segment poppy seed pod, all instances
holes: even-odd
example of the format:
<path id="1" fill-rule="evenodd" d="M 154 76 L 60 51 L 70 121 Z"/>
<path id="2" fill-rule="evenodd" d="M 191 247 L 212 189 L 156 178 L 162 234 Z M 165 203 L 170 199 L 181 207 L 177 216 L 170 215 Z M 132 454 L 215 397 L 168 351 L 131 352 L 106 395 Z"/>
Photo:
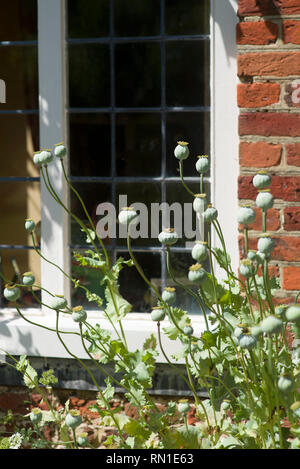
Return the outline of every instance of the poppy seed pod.
<path id="1" fill-rule="evenodd" d="M 183 330 L 184 334 L 188 336 L 191 336 L 193 334 L 194 330 L 192 326 L 185 326 Z"/>
<path id="2" fill-rule="evenodd" d="M 267 334 L 276 334 L 280 332 L 283 326 L 283 325 L 282 321 L 278 318 L 274 316 L 271 315 L 266 318 L 260 323 L 260 326 L 263 332 Z"/>
<path id="3" fill-rule="evenodd" d="M 263 264 L 264 262 L 268 257 L 266 254 L 259 251 L 257 251 L 256 254 L 256 260 L 258 264 Z"/>
<path id="4" fill-rule="evenodd" d="M 125 207 L 121 209 L 121 210 L 118 217 L 119 223 L 125 225 L 133 224 L 137 224 L 138 220 L 138 215 L 134 208 L 132 207 Z"/>
<path id="5" fill-rule="evenodd" d="M 89 443 L 88 434 L 87 432 L 82 432 L 84 433 L 80 433 L 77 437 L 77 441 L 79 445 L 79 446 L 83 447 L 87 445 Z"/>
<path id="6" fill-rule="evenodd" d="M 251 277 L 252 273 L 253 275 L 253 270 L 252 263 L 249 259 L 245 259 L 241 261 L 240 266 L 240 271 L 241 275 L 247 278 Z"/>
<path id="7" fill-rule="evenodd" d="M 269 234 L 263 234 L 259 239 L 257 245 L 258 251 L 265 254 L 269 254 L 273 251 L 274 247 L 274 243 L 272 239 Z"/>
<path id="8" fill-rule="evenodd" d="M 237 216 L 237 220 L 239 224 L 248 225 L 254 222 L 256 218 L 256 214 L 254 210 L 249 206 L 240 206 L 238 210 Z"/>
<path id="9" fill-rule="evenodd" d="M 235 327 L 235 328 L 233 332 L 234 337 L 238 338 L 242 335 L 243 331 L 244 330 L 240 327 L 239 326 Z"/>
<path id="10" fill-rule="evenodd" d="M 256 206 L 264 210 L 270 209 L 273 207 L 274 201 L 273 195 L 267 189 L 265 190 L 260 190 L 256 198 Z"/>
<path id="11" fill-rule="evenodd" d="M 300 323 L 300 305 L 296 305 L 296 304 L 289 307 L 288 308 L 285 313 L 286 319 L 291 322 Z"/>
<path id="12" fill-rule="evenodd" d="M 72 309 L 72 318 L 74 322 L 80 323 L 85 321 L 87 317 L 87 313 L 86 312 L 83 308 L 82 306 L 77 306 Z"/>
<path id="13" fill-rule="evenodd" d="M 201 262 L 205 260 L 207 258 L 208 254 L 207 242 L 203 241 L 196 241 L 194 246 L 193 246 L 191 254 L 194 260 Z"/>
<path id="14" fill-rule="evenodd" d="M 14 284 L 10 285 L 8 284 L 6 285 L 5 286 L 5 290 L 4 288 L 3 294 L 7 301 L 11 301 L 14 302 L 18 300 L 20 296 L 20 289 Z"/>
<path id="15" fill-rule="evenodd" d="M 195 212 L 199 212 L 202 213 L 207 209 L 208 205 L 207 201 L 206 194 L 195 194 L 195 197 L 193 203 L 193 208 Z"/>
<path id="16" fill-rule="evenodd" d="M 292 391 L 294 387 L 294 381 L 290 376 L 282 374 L 278 380 L 278 389 L 283 393 Z"/>
<path id="17" fill-rule="evenodd" d="M 67 149 L 66 148 L 63 144 L 64 143 L 59 143 L 55 145 L 54 151 L 54 155 L 59 158 L 63 158 L 65 157 L 67 153 Z"/>
<path id="18" fill-rule="evenodd" d="M 252 336 L 256 338 L 262 335 L 263 333 L 262 329 L 261 329 L 260 325 L 255 325 L 250 328 L 250 332 Z"/>
<path id="19" fill-rule="evenodd" d="M 178 240 L 178 236 L 174 229 L 170 228 L 166 228 L 159 234 L 158 238 L 159 242 L 165 245 L 171 245 L 175 244 Z"/>
<path id="20" fill-rule="evenodd" d="M 30 232 L 33 232 L 35 228 L 35 226 L 36 226 L 34 221 L 30 218 L 26 219 L 25 220 L 25 229 Z"/>
<path id="21" fill-rule="evenodd" d="M 176 300 L 176 292 L 175 288 L 171 287 L 167 287 L 163 290 L 162 295 L 162 300 L 169 305 L 173 305 Z"/>
<path id="22" fill-rule="evenodd" d="M 53 155 L 51 151 L 52 150 L 44 149 L 40 152 L 39 157 L 39 163 L 42 165 L 46 165 L 52 162 L 53 158 Z"/>
<path id="23" fill-rule="evenodd" d="M 151 319 L 156 322 L 163 321 L 165 317 L 165 312 L 160 308 L 162 307 L 154 307 L 152 310 L 151 315 Z"/>
<path id="24" fill-rule="evenodd" d="M 23 274 L 23 276 L 22 281 L 24 285 L 29 286 L 33 285 L 35 281 L 35 278 L 32 272 L 27 272 Z"/>
<path id="25" fill-rule="evenodd" d="M 211 206 L 208 206 L 206 210 L 204 211 L 203 216 L 205 222 L 210 223 L 214 221 L 218 217 L 218 213 L 217 209 Z"/>
<path id="26" fill-rule="evenodd" d="M 55 310 L 62 310 L 66 308 L 67 304 L 67 300 L 61 295 L 55 295 L 55 297 L 51 299 L 50 307 Z"/>
<path id="27" fill-rule="evenodd" d="M 176 158 L 182 161 L 183 160 L 187 159 L 189 155 L 189 152 L 188 143 L 183 141 L 178 141 L 174 151 L 174 154 Z"/>
<path id="28" fill-rule="evenodd" d="M 249 350 L 253 349 L 256 345 L 257 341 L 257 339 L 249 333 L 244 333 L 240 335 L 238 339 L 239 340 L 239 344 L 241 348 Z"/>
<path id="29" fill-rule="evenodd" d="M 197 264 L 192 265 L 189 269 L 188 277 L 190 282 L 199 284 L 205 281 L 207 277 L 207 274 L 205 270 L 203 269 L 201 264 L 195 263 Z"/>
<path id="30" fill-rule="evenodd" d="M 38 152 L 34 152 L 33 157 L 33 163 L 36 165 L 41 165 L 42 163 L 40 161 L 40 155 L 41 151 L 36 151 Z"/>
<path id="31" fill-rule="evenodd" d="M 74 429 L 79 426 L 82 422 L 82 419 L 79 411 L 74 409 L 73 409 L 69 411 L 69 412 L 66 416 L 65 421 L 66 425 L 71 428 Z"/>
<path id="32" fill-rule="evenodd" d="M 269 187 L 271 183 L 271 178 L 265 171 L 261 171 L 253 177 L 253 184 L 255 188 L 260 189 L 265 189 Z"/>
<path id="33" fill-rule="evenodd" d="M 196 168 L 197 172 L 201 174 L 205 173 L 209 170 L 210 166 L 208 155 L 200 155 L 196 157 L 198 158 L 198 159 L 196 163 Z"/>
<path id="34" fill-rule="evenodd" d="M 34 424 L 38 424 L 42 419 L 42 413 L 40 409 L 38 408 L 33 408 L 29 416 L 32 423 Z"/>
<path id="35" fill-rule="evenodd" d="M 184 399 L 180 400 L 179 399 L 178 406 L 178 411 L 185 414 L 189 412 L 190 410 L 190 405 L 188 401 Z"/>
<path id="36" fill-rule="evenodd" d="M 252 250 L 249 250 L 247 256 L 248 259 L 252 261 L 255 261 L 257 256 L 256 255 L 256 251 Z"/>

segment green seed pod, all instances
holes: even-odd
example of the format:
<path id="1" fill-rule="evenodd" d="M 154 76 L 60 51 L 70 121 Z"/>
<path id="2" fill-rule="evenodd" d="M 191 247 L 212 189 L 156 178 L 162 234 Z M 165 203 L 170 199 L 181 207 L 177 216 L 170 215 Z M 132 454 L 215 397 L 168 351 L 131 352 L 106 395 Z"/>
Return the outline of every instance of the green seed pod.
<path id="1" fill-rule="evenodd" d="M 25 229 L 31 233 L 34 231 L 35 227 L 36 226 L 34 221 L 30 218 L 26 219 L 25 220 Z"/>
<path id="2" fill-rule="evenodd" d="M 88 442 L 89 444 L 88 434 L 85 432 L 81 433 L 77 436 L 77 441 L 79 445 L 80 446 L 82 447 L 87 446 Z"/>
<path id="3" fill-rule="evenodd" d="M 209 170 L 210 166 L 208 155 L 199 155 L 197 156 L 198 160 L 196 163 L 196 168 L 197 172 L 201 174 L 205 173 Z"/>
<path id="4" fill-rule="evenodd" d="M 261 171 L 253 177 L 253 184 L 255 188 L 260 189 L 265 189 L 269 187 L 271 183 L 271 178 L 265 171 Z"/>
<path id="5" fill-rule="evenodd" d="M 297 401 L 293 403 L 290 407 L 290 408 L 294 414 L 295 416 L 300 418 L 300 401 Z"/>
<path id="6" fill-rule="evenodd" d="M 198 284 L 202 283 L 206 280 L 207 276 L 207 274 L 205 270 L 203 269 L 201 264 L 195 263 L 197 264 L 192 265 L 189 269 L 188 277 L 190 282 L 194 283 L 198 283 Z"/>
<path id="7" fill-rule="evenodd" d="M 249 259 L 245 259 L 240 262 L 240 271 L 241 275 L 247 278 L 251 277 L 253 273 L 253 267 L 251 262 Z"/>
<path id="8" fill-rule="evenodd" d="M 250 350 L 254 348 L 256 346 L 257 340 L 255 337 L 248 333 L 243 333 L 238 337 L 240 347 L 244 349 Z"/>
<path id="9" fill-rule="evenodd" d="M 199 262 L 201 262 L 205 260 L 207 258 L 208 254 L 207 242 L 201 241 L 196 241 L 191 253 L 193 259 Z"/>
<path id="10" fill-rule="evenodd" d="M 204 211 L 203 216 L 205 222 L 210 223 L 217 219 L 218 215 L 218 213 L 217 209 L 211 206 L 207 206 L 209 207 Z"/>
<path id="11" fill-rule="evenodd" d="M 57 143 L 59 144 L 55 144 L 54 153 L 55 156 L 62 159 L 63 158 L 65 157 L 67 153 L 67 149 L 66 148 L 63 144 L 64 143 Z"/>
<path id="12" fill-rule="evenodd" d="M 165 317 L 165 313 L 161 307 L 154 307 L 152 310 L 151 315 L 151 319 L 156 322 L 158 322 L 163 321 Z"/>
<path id="13" fill-rule="evenodd" d="M 178 240 L 178 236 L 174 229 L 170 228 L 166 228 L 159 234 L 158 239 L 160 242 L 161 243 L 165 245 L 171 245 L 175 244 Z"/>
<path id="14" fill-rule="evenodd" d="M 56 296 L 51 299 L 50 307 L 55 310 L 63 310 L 65 309 L 67 305 L 67 301 L 64 297 L 63 295 L 54 295 Z"/>
<path id="15" fill-rule="evenodd" d="M 29 286 L 33 285 L 35 281 L 35 278 L 32 272 L 25 272 L 23 275 L 22 281 L 24 285 Z"/>
<path id="16" fill-rule="evenodd" d="M 180 413 L 187 414 L 190 410 L 190 405 L 188 401 L 189 400 L 181 399 L 178 403 L 178 410 Z"/>
<path id="17" fill-rule="evenodd" d="M 256 254 L 256 260 L 258 264 L 263 264 L 264 262 L 268 257 L 268 255 L 266 255 L 266 254 L 259 251 L 257 251 Z"/>
<path id="18" fill-rule="evenodd" d="M 42 413 L 40 409 L 38 408 L 33 408 L 29 416 L 32 423 L 34 424 L 38 424 L 42 419 Z"/>
<path id="19" fill-rule="evenodd" d="M 263 332 L 267 334 L 275 334 L 280 333 L 281 329 L 282 329 L 283 325 L 282 321 L 278 318 L 274 316 L 271 315 L 266 318 L 260 323 L 260 326 Z"/>
<path id="20" fill-rule="evenodd" d="M 192 326 L 185 326 L 183 330 L 184 334 L 188 336 L 194 335 L 193 334 L 194 330 Z"/>
<path id="21" fill-rule="evenodd" d="M 233 332 L 234 337 L 238 338 L 243 334 L 243 330 L 242 328 L 237 326 L 237 328 L 236 326 Z"/>
<path id="22" fill-rule="evenodd" d="M 33 159 L 33 163 L 36 165 L 40 166 L 42 163 L 40 161 L 40 153 L 42 152 L 38 151 L 36 152 L 34 152 Z"/>
<path id="23" fill-rule="evenodd" d="M 256 198 L 256 203 L 257 207 L 262 208 L 260 209 L 266 210 L 272 208 L 274 203 L 274 199 L 272 195 L 267 189 L 264 190 L 260 191 L 259 192 Z"/>
<path id="24" fill-rule="evenodd" d="M 41 151 L 39 155 L 39 164 L 44 165 L 46 165 L 52 162 L 53 158 L 53 154 L 52 154 L 51 150 L 45 150 L 45 149 Z"/>
<path id="25" fill-rule="evenodd" d="M 248 259 L 252 261 L 255 261 L 257 257 L 256 255 L 256 251 L 252 250 L 249 250 L 247 256 Z"/>
<path id="26" fill-rule="evenodd" d="M 239 224 L 248 225 L 254 222 L 256 218 L 256 214 L 254 210 L 249 206 L 242 206 L 240 207 L 239 207 L 237 215 L 237 220 Z"/>
<path id="27" fill-rule="evenodd" d="M 206 194 L 195 194 L 195 197 L 193 203 L 193 208 L 195 212 L 199 212 L 202 213 L 207 209 L 208 205 L 207 201 Z"/>
<path id="28" fill-rule="evenodd" d="M 20 296 L 20 289 L 14 284 L 6 284 L 4 289 L 3 294 L 7 301 L 9 301 L 14 302 L 18 300 Z"/>
<path id="29" fill-rule="evenodd" d="M 65 422 L 67 426 L 73 429 L 77 428 L 82 422 L 82 419 L 79 411 L 74 409 L 75 410 L 70 410 L 68 414 L 66 415 Z"/>
<path id="30" fill-rule="evenodd" d="M 286 311 L 288 307 L 287 305 L 277 305 L 275 308 L 276 315 L 280 317 L 284 317 Z"/>
<path id="31" fill-rule="evenodd" d="M 273 251 L 274 247 L 274 243 L 272 239 L 269 234 L 265 233 L 259 238 L 257 246 L 260 253 L 269 254 Z"/>
<path id="32" fill-rule="evenodd" d="M 134 208 L 132 207 L 125 207 L 121 209 L 121 210 L 118 217 L 119 223 L 125 225 L 133 224 L 137 224 L 138 220 L 138 215 Z"/>
<path id="33" fill-rule="evenodd" d="M 72 309 L 72 318 L 74 322 L 80 323 L 85 321 L 87 317 L 87 313 L 86 312 L 83 308 L 82 306 L 77 306 Z"/>
<path id="34" fill-rule="evenodd" d="M 187 159 L 189 155 L 189 152 L 188 143 L 183 141 L 178 141 L 174 151 L 174 154 L 176 158 L 182 161 L 183 160 Z"/>
<path id="35" fill-rule="evenodd" d="M 293 322 L 298 323 L 300 322 L 300 305 L 294 304 L 296 305 L 289 306 L 287 309 L 285 314 L 286 318 L 289 322 Z"/>
<path id="36" fill-rule="evenodd" d="M 294 381 L 290 376 L 286 375 L 281 375 L 278 381 L 278 389 L 283 393 L 292 391 L 294 387 Z"/>
<path id="37" fill-rule="evenodd" d="M 260 326 L 259 325 L 255 325 L 250 328 L 250 332 L 252 336 L 256 338 L 262 335 L 263 333 L 263 332 Z"/>
<path id="38" fill-rule="evenodd" d="M 176 292 L 175 288 L 171 287 L 167 287 L 163 290 L 162 295 L 162 300 L 169 305 L 171 305 L 175 303 L 176 299 Z"/>

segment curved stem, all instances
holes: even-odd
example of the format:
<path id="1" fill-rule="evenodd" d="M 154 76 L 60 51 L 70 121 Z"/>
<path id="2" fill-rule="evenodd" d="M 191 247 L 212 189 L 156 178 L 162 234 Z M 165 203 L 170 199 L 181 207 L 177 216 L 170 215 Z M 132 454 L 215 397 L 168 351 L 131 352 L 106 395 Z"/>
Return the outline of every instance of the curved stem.
<path id="1" fill-rule="evenodd" d="M 195 195 L 192 190 L 188 187 L 184 180 L 183 173 L 183 162 L 181 159 L 179 162 L 180 177 L 183 185 L 187 192 L 194 197 L 195 197 Z"/>

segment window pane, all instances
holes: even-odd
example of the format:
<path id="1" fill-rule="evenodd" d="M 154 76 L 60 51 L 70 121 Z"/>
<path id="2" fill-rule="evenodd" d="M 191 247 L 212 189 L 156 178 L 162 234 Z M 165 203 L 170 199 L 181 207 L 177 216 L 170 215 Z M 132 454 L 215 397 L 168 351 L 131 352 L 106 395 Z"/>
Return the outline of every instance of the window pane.
<path id="1" fill-rule="evenodd" d="M 138 36 L 145 36 L 158 35 L 160 31 L 160 0 L 143 1 L 139 0 L 115 0 L 115 32 L 116 36 L 125 36 L 129 37 Z"/>
<path id="2" fill-rule="evenodd" d="M 210 0 L 188 0 L 184 2 L 181 0 L 165 0 L 166 33 L 170 35 L 204 34 L 209 33 L 209 26 L 210 4 Z"/>
<path id="3" fill-rule="evenodd" d="M 8 109 L 38 109 L 38 77 L 37 54 L 37 47 L 33 46 L 4 46 L 0 48 L 1 79 L 5 81 L 6 87 L 6 103 L 1 104 L 1 110 Z"/>
<path id="4" fill-rule="evenodd" d="M 33 40 L 37 39 L 37 0 L 11 0 L 8 2 L 2 2 L 1 15 L 0 41 L 16 41 Z M 4 69 L 1 69 L 2 74 Z"/>
<path id="5" fill-rule="evenodd" d="M 160 47 L 158 43 L 144 43 L 134 44 L 122 44 L 116 45 L 115 52 L 116 82 L 116 105 L 120 107 L 150 107 L 160 105 L 160 98 L 161 94 L 160 85 Z"/>
<path id="6" fill-rule="evenodd" d="M 0 177 L 15 176 L 24 176 L 37 177 L 39 176 L 39 172 L 33 163 L 33 152 L 39 149 L 39 143 L 38 126 L 39 124 L 37 115 L 13 115 L 0 115 L 0 137 L 1 145 L 2 163 L 0 166 Z"/>
<path id="7" fill-rule="evenodd" d="M 69 50 L 69 103 L 71 107 L 105 107 L 110 105 L 110 72 L 109 49 L 108 45 L 96 44 L 81 44 L 79 45 L 70 45 Z"/>
<path id="8" fill-rule="evenodd" d="M 186 141 L 190 143 L 189 147 L 191 156 L 184 162 L 184 176 L 195 176 L 199 175 L 196 171 L 195 166 L 197 160 L 196 156 L 200 154 L 209 154 L 210 148 L 210 113 L 193 112 L 195 113 L 182 112 L 184 113 L 168 113 L 166 121 L 167 122 L 166 131 L 167 166 L 167 172 L 169 176 L 179 176 L 178 161 L 174 156 L 174 149 L 178 141 Z"/>
<path id="9" fill-rule="evenodd" d="M 87 114 L 69 114 L 69 136 L 71 156 L 70 161 L 70 172 L 72 176 L 109 176 L 111 169 L 111 139 L 110 114 Z"/>
<path id="10" fill-rule="evenodd" d="M 103 0 L 99 1 L 91 0 L 68 0 L 68 34 L 70 38 L 90 38 L 107 36 L 109 33 L 109 0 Z"/>
<path id="11" fill-rule="evenodd" d="M 28 289 L 21 289 L 21 296 L 18 302 L 22 307 L 40 307 L 39 299 L 41 298 L 41 291 L 39 287 L 40 283 L 40 257 L 34 250 L 24 249 L 0 249 L 0 270 L 5 279 L 4 282 L 0 277 L 0 307 L 8 307 L 13 306 L 3 296 L 3 289 L 4 291 L 6 281 L 16 283 L 22 283 L 22 274 L 31 271 L 35 277 L 35 281 L 33 289 L 34 294 Z"/>
<path id="12" fill-rule="evenodd" d="M 166 95 L 167 105 L 172 106 L 205 106 L 209 105 L 209 65 L 210 61 L 209 52 L 209 43 L 206 41 L 173 41 L 166 44 Z"/>
<path id="13" fill-rule="evenodd" d="M 146 114 L 142 113 L 134 114 L 118 114 L 116 120 L 116 163 L 118 176 L 159 176 L 161 173 L 161 119 L 160 114 Z"/>

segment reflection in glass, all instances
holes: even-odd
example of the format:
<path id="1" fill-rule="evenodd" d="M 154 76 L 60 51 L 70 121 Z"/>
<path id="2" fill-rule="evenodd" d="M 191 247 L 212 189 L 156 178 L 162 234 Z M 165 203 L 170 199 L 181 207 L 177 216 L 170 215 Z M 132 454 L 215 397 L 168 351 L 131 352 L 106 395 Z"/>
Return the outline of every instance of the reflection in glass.
<path id="1" fill-rule="evenodd" d="M 71 38 L 90 38 L 107 36 L 109 33 L 109 0 L 103 0 L 99 1 L 91 0 L 68 0 L 68 36 Z"/>
<path id="2" fill-rule="evenodd" d="M 8 109 L 38 109 L 38 77 L 37 54 L 37 46 L 18 46 L 4 47 L 4 46 L 0 48 L 1 79 L 5 81 L 6 87 L 6 103 L 1 103 L 1 110 Z"/>
<path id="3" fill-rule="evenodd" d="M 116 118 L 116 154 L 117 176 L 159 176 L 161 172 L 161 133 L 160 114 L 151 114 L 139 113 L 137 114 L 119 114 Z"/>
<path id="4" fill-rule="evenodd" d="M 116 105 L 120 107 L 151 107 L 160 105 L 160 97 L 161 93 L 160 82 L 160 45 L 156 43 L 146 43 L 120 44 L 116 45 L 115 52 L 116 82 Z"/>
<path id="5" fill-rule="evenodd" d="M 184 161 L 184 176 L 198 176 L 195 167 L 196 161 L 196 156 L 200 154 L 209 154 L 210 148 L 210 114 L 198 112 L 191 113 L 187 112 L 183 112 L 181 113 L 168 113 L 166 121 L 166 132 L 167 166 L 167 172 L 169 176 L 175 176 L 179 177 L 178 161 L 174 156 L 174 149 L 178 141 L 185 141 L 189 142 L 190 153 L 190 157 Z"/>
<path id="6" fill-rule="evenodd" d="M 116 36 L 125 36 L 129 37 L 138 36 L 148 36 L 159 35 L 160 31 L 160 0 L 143 1 L 139 0 L 115 0 L 114 4 L 115 6 L 115 13 L 114 17 L 115 21 L 115 32 Z"/>
<path id="7" fill-rule="evenodd" d="M 37 40 L 37 0 L 11 0 L 8 2 L 2 2 L 1 9 L 1 18 L 0 41 L 14 41 Z M 1 69 L 2 74 L 3 69 Z"/>
<path id="8" fill-rule="evenodd" d="M 70 160 L 70 172 L 72 176 L 109 176 L 111 167 L 111 137 L 110 114 L 69 114 L 69 136 L 71 157 Z"/>
<path id="9" fill-rule="evenodd" d="M 110 69 L 109 46 L 101 44 L 79 44 L 69 46 L 69 103 L 70 107 L 105 107 L 110 105 Z"/>
<path id="10" fill-rule="evenodd" d="M 170 35 L 206 34 L 210 33 L 209 32 L 210 4 L 210 0 L 188 0 L 184 2 L 181 0 L 165 0 L 166 33 Z"/>

